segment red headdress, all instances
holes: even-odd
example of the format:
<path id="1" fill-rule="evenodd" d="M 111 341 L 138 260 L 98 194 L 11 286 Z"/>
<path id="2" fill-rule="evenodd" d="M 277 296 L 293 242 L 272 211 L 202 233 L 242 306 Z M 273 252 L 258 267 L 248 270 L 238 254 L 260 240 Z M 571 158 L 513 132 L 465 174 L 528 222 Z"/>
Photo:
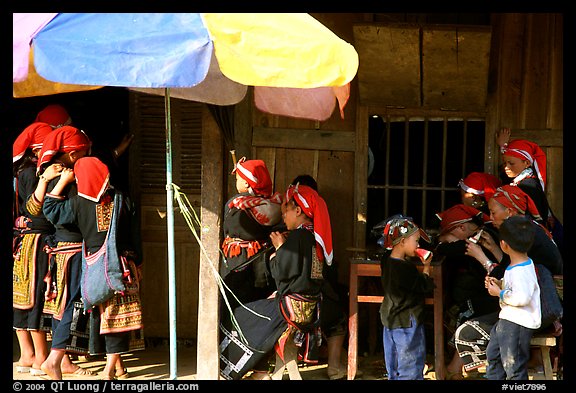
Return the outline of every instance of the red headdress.
<path id="1" fill-rule="evenodd" d="M 272 193 L 272 184 L 269 172 L 263 160 L 246 160 L 246 157 L 242 157 L 237 163 L 232 173 L 237 173 L 242 179 L 246 180 L 256 196 L 270 197 Z"/>
<path id="2" fill-rule="evenodd" d="M 71 126 L 63 126 L 53 131 L 45 138 L 37 165 L 37 172 L 41 169 L 42 165 L 51 161 L 56 154 L 82 150 L 89 150 L 91 146 L 91 143 L 88 137 L 83 131 Z"/>
<path id="3" fill-rule="evenodd" d="M 463 204 L 458 204 L 440 213 L 435 214 L 441 220 L 440 223 L 441 234 L 451 231 L 455 227 L 466 222 L 477 220 L 486 223 L 490 221 L 489 216 L 474 208 Z"/>
<path id="4" fill-rule="evenodd" d="M 543 150 L 535 143 L 525 140 L 516 139 L 511 141 L 508 145 L 502 148 L 502 154 L 518 158 L 522 160 L 528 160 L 535 170 L 543 190 L 545 189 L 546 181 L 546 156 Z"/>
<path id="5" fill-rule="evenodd" d="M 38 122 L 43 122 L 48 124 L 54 128 L 56 128 L 71 124 L 71 119 L 68 113 L 65 108 L 60 105 L 56 104 L 51 104 L 46 107 L 41 111 L 38 114 L 35 121 Z"/>
<path id="6" fill-rule="evenodd" d="M 34 149 L 35 148 L 41 148 L 46 137 L 52 132 L 52 128 L 47 123 L 35 122 L 28 126 L 24 130 L 16 139 L 13 144 L 13 163 L 22 158 L 28 148 Z"/>
<path id="7" fill-rule="evenodd" d="M 478 172 L 472 172 L 467 176 L 463 179 L 460 180 L 459 185 L 463 191 L 470 193 L 483 196 L 485 200 L 489 200 L 493 195 L 498 187 L 502 184 L 498 177 L 488 173 Z"/>
<path id="8" fill-rule="evenodd" d="M 82 157 L 74 164 L 74 173 L 76 177 L 77 185 L 77 191 L 79 196 L 95 202 L 99 201 L 102 195 L 109 188 L 109 168 L 101 161 L 95 157 Z"/>
<path id="9" fill-rule="evenodd" d="M 525 214 L 529 213 L 535 220 L 541 220 L 541 217 L 535 204 L 528 194 L 525 193 L 520 187 L 512 185 L 505 185 L 499 188 L 498 188 L 492 199 L 496 201 L 507 208 L 515 209 L 519 214 Z"/>
<path id="10" fill-rule="evenodd" d="M 412 218 L 397 214 L 387 219 L 383 231 L 383 236 L 384 240 L 383 247 L 390 250 L 404 238 L 406 238 L 419 231 L 421 236 L 425 241 L 430 242 L 429 236 L 413 222 Z"/>
<path id="11" fill-rule="evenodd" d="M 320 259 L 324 259 L 328 265 L 331 265 L 333 257 L 332 237 L 330 219 L 328 209 L 324 200 L 315 190 L 308 186 L 298 184 L 289 186 L 286 192 L 286 201 L 294 200 L 306 215 L 313 220 L 315 238 L 317 243 L 317 254 Z"/>

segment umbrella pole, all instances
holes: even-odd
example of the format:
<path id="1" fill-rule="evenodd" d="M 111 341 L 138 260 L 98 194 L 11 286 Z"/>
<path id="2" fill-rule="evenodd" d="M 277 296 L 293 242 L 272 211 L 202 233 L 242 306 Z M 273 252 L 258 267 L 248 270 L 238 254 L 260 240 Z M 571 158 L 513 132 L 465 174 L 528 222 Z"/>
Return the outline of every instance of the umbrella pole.
<path id="1" fill-rule="evenodd" d="M 170 93 L 169 88 L 165 88 L 165 108 L 166 130 L 166 171 L 167 213 L 167 227 L 168 241 L 167 245 L 168 253 L 169 307 L 169 330 L 170 352 L 170 379 L 177 380 L 177 370 L 176 315 L 176 289 L 175 268 L 174 223 L 173 194 L 172 181 L 172 161 L 171 138 L 171 122 Z"/>

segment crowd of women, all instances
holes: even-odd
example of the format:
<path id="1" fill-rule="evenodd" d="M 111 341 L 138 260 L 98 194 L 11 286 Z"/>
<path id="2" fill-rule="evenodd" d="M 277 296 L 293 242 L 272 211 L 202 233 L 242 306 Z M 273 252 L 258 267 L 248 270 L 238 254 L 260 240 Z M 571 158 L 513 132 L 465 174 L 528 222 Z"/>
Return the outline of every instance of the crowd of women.
<path id="1" fill-rule="evenodd" d="M 106 366 L 101 375 L 102 379 L 126 378 L 128 374 L 120 356 L 130 349 L 137 349 L 142 327 L 141 307 L 138 288 L 140 259 L 129 239 L 130 206 L 115 196 L 123 194 L 111 184 L 110 168 L 115 166 L 114 162 L 128 146 L 131 138 L 125 138 L 115 150 L 98 158 L 90 155 L 93 145 L 85 133 L 72 125 L 72 120 L 65 109 L 58 105 L 50 105 L 39 113 L 36 120 L 23 130 L 13 143 L 13 165 L 15 182 L 13 292 L 14 326 L 20 348 L 16 371 L 56 380 L 62 379 L 63 375 L 82 377 L 94 376 L 93 372 L 74 363 L 72 357 L 106 354 Z M 87 306 L 82 290 L 87 281 L 106 277 L 88 277 L 83 274 L 89 260 L 105 258 L 112 249 L 117 250 L 121 257 L 108 259 L 110 263 L 122 264 L 123 274 L 122 291 L 117 291 L 96 304 Z M 49 346 L 47 334 L 51 336 Z"/>

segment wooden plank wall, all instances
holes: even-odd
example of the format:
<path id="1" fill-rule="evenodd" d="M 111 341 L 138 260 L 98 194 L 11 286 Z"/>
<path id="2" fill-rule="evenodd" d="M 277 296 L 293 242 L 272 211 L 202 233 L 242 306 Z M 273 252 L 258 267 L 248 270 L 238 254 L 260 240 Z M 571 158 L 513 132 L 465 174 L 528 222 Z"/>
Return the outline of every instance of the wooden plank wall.
<path id="1" fill-rule="evenodd" d="M 563 20 L 561 14 L 524 14 L 496 14 L 492 15 L 493 39 L 488 104 L 486 148 L 486 171 L 495 173 L 500 162 L 500 156 L 496 148 L 495 137 L 496 131 L 504 127 L 512 128 L 512 138 L 521 138 L 531 140 L 539 144 L 547 154 L 547 196 L 554 212 L 563 222 L 563 51 Z"/>

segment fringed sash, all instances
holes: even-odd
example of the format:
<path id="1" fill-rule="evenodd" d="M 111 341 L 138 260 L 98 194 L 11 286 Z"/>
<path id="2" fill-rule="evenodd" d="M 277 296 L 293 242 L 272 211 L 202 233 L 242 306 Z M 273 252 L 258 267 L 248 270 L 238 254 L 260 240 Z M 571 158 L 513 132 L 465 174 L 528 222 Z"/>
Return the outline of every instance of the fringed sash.
<path id="1" fill-rule="evenodd" d="M 294 334 L 296 345 L 303 349 L 301 354 L 302 358 L 305 362 L 315 364 L 319 360 L 313 359 L 309 356 L 310 352 L 315 350 L 320 345 L 319 338 L 321 334 L 319 324 L 321 296 L 307 296 L 295 294 L 290 294 L 282 297 L 279 305 L 281 314 L 288 324 L 288 328 L 283 333 L 275 345 L 275 349 L 279 356 L 284 360 L 284 348 L 288 338 Z"/>
<path id="2" fill-rule="evenodd" d="M 46 246 L 45 251 L 50 255 L 50 268 L 44 280 L 47 284 L 47 287 L 43 312 L 54 316 L 52 317 L 59 320 L 62 318 L 67 301 L 67 269 L 70 258 L 75 254 L 81 252 L 82 248 L 82 243 L 70 242 L 58 242 L 57 247 L 53 248 Z"/>

